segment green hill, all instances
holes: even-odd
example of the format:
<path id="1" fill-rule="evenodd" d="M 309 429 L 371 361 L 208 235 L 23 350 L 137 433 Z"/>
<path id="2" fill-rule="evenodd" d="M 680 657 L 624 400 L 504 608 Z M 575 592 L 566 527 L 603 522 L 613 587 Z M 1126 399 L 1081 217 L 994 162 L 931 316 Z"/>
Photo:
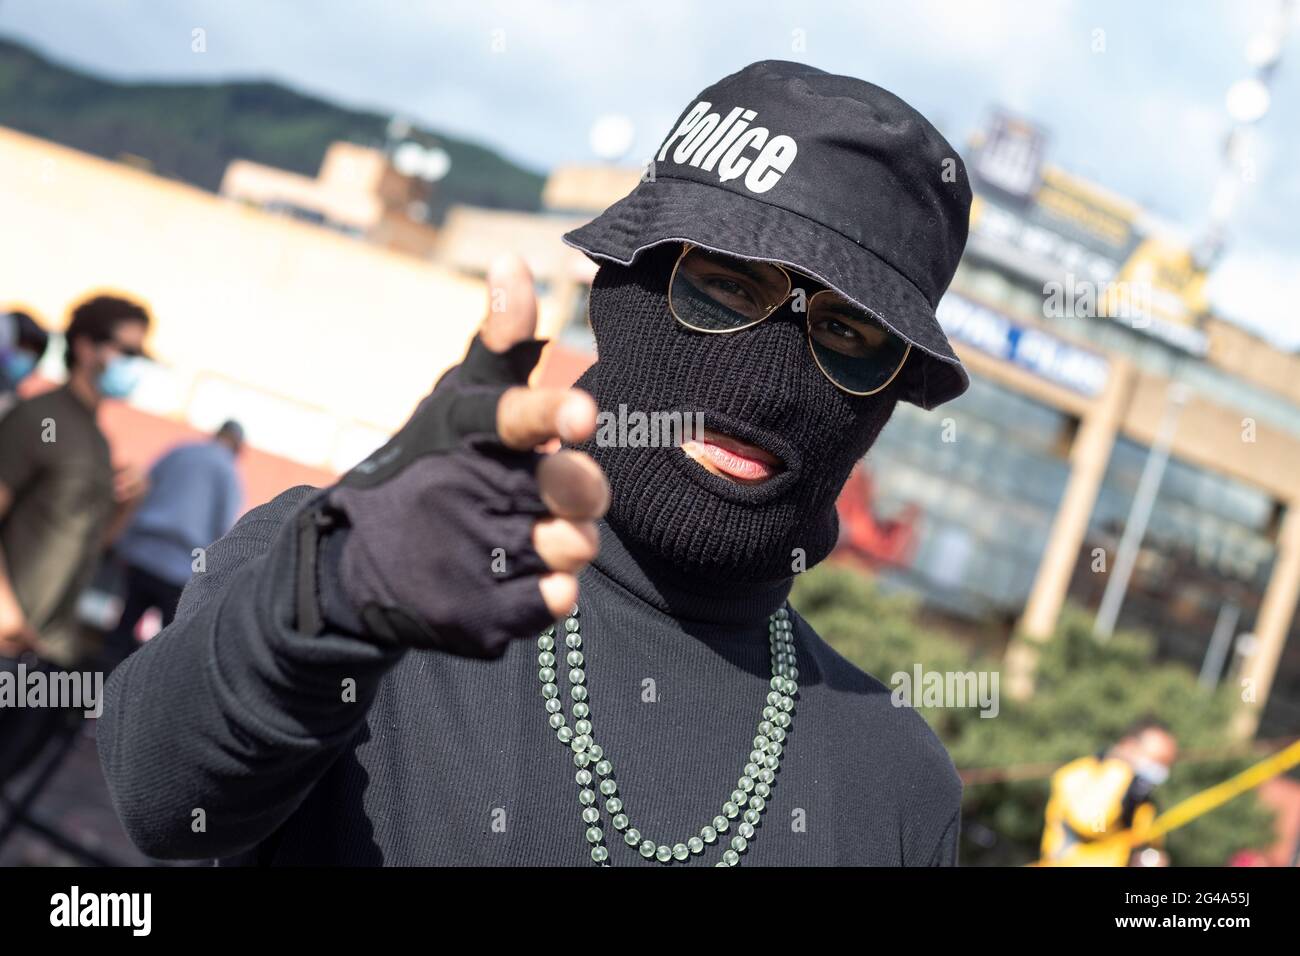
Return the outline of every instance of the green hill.
<path id="1" fill-rule="evenodd" d="M 56 64 L 23 45 L 0 37 L 0 125 L 110 159 L 129 154 L 147 159 L 156 173 L 215 191 L 230 159 L 242 158 L 309 175 L 316 174 L 327 145 L 336 140 L 382 146 L 389 117 L 378 113 L 346 109 L 272 82 L 170 83 L 121 83 L 105 80 Z M 452 161 L 451 172 L 439 185 L 432 204 L 436 218 L 452 202 L 532 211 L 539 208 L 544 176 L 516 165 L 487 148 L 416 127 L 410 138 L 445 149 Z"/>

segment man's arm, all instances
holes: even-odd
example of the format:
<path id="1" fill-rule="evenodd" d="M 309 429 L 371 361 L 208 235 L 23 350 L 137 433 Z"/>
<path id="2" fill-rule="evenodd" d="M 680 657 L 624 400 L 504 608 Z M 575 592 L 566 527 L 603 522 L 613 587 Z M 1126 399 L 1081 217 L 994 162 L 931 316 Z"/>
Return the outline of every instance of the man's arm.
<path id="1" fill-rule="evenodd" d="M 933 867 L 946 866 L 956 867 L 958 863 L 960 836 L 960 810 L 959 808 L 945 828 L 934 853 L 928 864 Z"/>
<path id="2" fill-rule="evenodd" d="M 301 634 L 294 628 L 294 574 L 298 564 L 295 514 L 317 496 L 315 490 L 300 486 L 247 514 L 229 534 L 208 548 L 205 571 L 194 576 L 185 590 L 174 622 L 117 668 L 106 687 L 106 706 L 98 727 L 98 748 L 114 803 L 131 839 L 149 856 L 167 859 L 215 858 L 236 854 L 267 838 L 288 818 L 352 738 L 376 692 L 381 677 L 401 653 L 343 633 Z M 355 697 L 344 693 L 355 681 Z"/>
<path id="3" fill-rule="evenodd" d="M 16 657 L 35 644 L 36 635 L 26 620 L 23 610 L 19 604 L 10 579 L 4 549 L 0 545 L 0 656 Z M 0 521 L 6 515 L 12 503 L 12 494 L 4 484 L 0 483 Z"/>
<path id="4" fill-rule="evenodd" d="M 35 444 L 39 437 L 31 431 L 25 406 L 19 405 L 0 421 L 0 523 L 12 507 L 16 495 L 36 474 L 39 468 L 37 457 L 39 446 Z M 34 645 L 36 637 L 16 596 L 9 573 L 8 558 L 0 544 L 0 656 L 17 656 Z"/>
<path id="5" fill-rule="evenodd" d="M 534 339 L 536 312 L 532 279 L 520 261 L 490 272 L 494 303 L 500 290 L 508 307 L 490 311 L 463 362 L 444 376 L 392 439 L 323 493 L 301 488 L 251 512 L 206 553 L 206 569 L 191 578 L 172 624 L 119 667 L 110 681 L 98 739 L 111 794 L 127 831 L 142 850 L 158 857 L 189 858 L 233 855 L 267 838 L 291 815 L 333 761 L 350 745 L 387 668 L 410 646 L 481 658 L 499 657 L 512 640 L 528 639 L 574 605 L 578 573 L 596 554 L 596 521 L 608 504 L 609 488 L 593 459 L 566 449 L 542 457 L 534 449 L 557 437 L 574 442 L 594 434 L 597 410 L 591 397 L 567 389 L 531 389 L 525 384 L 544 343 Z M 511 573 L 498 574 L 489 557 L 496 546 L 512 554 Z"/>
<path id="6" fill-rule="evenodd" d="M 150 485 L 149 478 L 135 466 L 130 464 L 114 467 L 113 488 L 113 512 L 105 527 L 100 543 L 101 549 L 109 547 L 125 532 L 136 510 L 146 496 Z"/>

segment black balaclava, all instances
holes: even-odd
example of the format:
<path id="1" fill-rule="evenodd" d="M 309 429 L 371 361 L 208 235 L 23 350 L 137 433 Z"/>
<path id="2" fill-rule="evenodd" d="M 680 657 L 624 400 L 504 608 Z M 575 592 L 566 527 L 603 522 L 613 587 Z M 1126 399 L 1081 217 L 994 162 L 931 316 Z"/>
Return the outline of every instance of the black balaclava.
<path id="1" fill-rule="evenodd" d="M 607 521 L 619 536 L 693 576 L 716 582 L 760 582 L 781 580 L 824 559 L 838 541 L 835 501 L 854 465 L 868 451 L 896 405 L 899 379 L 874 396 L 852 396 L 840 390 L 820 372 L 809 351 L 804 314 L 792 311 L 789 303 L 757 326 L 727 334 L 698 333 L 682 327 L 669 311 L 667 288 L 681 244 L 667 243 L 642 251 L 630 266 L 602 263 L 591 288 L 589 315 L 597 343 L 598 362 L 575 383 L 592 394 L 602 412 L 669 412 L 702 413 L 704 426 L 760 446 L 781 458 L 787 470 L 759 485 L 739 485 L 712 474 L 676 447 L 602 447 L 594 438 L 578 446 L 594 457 L 606 474 L 613 494 Z"/>

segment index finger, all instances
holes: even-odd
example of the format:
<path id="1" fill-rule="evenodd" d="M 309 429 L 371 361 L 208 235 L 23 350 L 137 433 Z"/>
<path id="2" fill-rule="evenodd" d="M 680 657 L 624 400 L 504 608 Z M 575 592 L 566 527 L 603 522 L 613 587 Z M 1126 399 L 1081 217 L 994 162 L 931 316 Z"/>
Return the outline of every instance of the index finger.
<path id="1" fill-rule="evenodd" d="M 537 322 L 537 305 L 532 274 L 523 260 L 518 255 L 507 255 L 496 258 L 490 265 L 487 276 L 489 292 L 488 310 L 478 333 L 482 342 L 491 351 L 500 353 L 523 341 L 533 338 Z"/>

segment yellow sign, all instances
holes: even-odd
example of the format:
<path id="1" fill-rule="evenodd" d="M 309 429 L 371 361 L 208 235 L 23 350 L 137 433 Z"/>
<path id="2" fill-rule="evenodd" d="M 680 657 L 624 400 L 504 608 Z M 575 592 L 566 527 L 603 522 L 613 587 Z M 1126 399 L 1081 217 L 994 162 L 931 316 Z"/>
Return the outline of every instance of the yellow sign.
<path id="1" fill-rule="evenodd" d="M 1101 299 L 1102 315 L 1124 316 L 1119 299 L 1122 295 L 1127 307 L 1133 300 L 1132 289 L 1145 290 L 1139 298 L 1148 304 L 1147 321 L 1171 323 L 1184 326 L 1196 326 L 1209 307 L 1205 295 L 1206 273 L 1196 265 L 1191 250 L 1184 244 L 1151 235 L 1142 241 L 1117 274 L 1116 281 Z"/>

